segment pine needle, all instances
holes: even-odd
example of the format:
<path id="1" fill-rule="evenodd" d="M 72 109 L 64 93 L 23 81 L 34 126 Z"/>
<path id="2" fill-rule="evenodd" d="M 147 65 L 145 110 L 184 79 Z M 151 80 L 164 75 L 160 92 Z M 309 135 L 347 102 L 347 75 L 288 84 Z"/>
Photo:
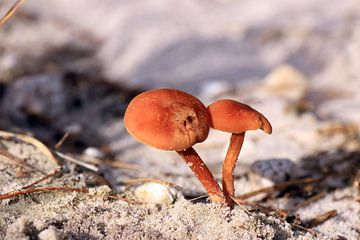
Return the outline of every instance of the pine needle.
<path id="1" fill-rule="evenodd" d="M 39 192 L 43 192 L 60 191 L 74 191 L 79 192 L 86 193 L 89 191 L 85 188 L 66 187 L 40 187 L 36 188 L 32 188 L 24 190 L 2 194 L 0 195 L 0 199 L 5 199 L 17 196 L 25 195 Z"/>
<path id="2" fill-rule="evenodd" d="M 35 181 L 34 182 L 23 187 L 21 188 L 23 189 L 27 189 L 32 187 L 49 178 L 53 176 L 59 172 L 59 169 L 57 169 L 52 172 L 53 173 L 48 174 L 45 176 Z"/>
<path id="3" fill-rule="evenodd" d="M 25 1 L 26 0 L 17 0 L 8 11 L 0 20 L 0 26 L 1 26 L 15 14 L 18 9 Z"/>
<path id="4" fill-rule="evenodd" d="M 98 172 L 99 168 L 92 164 L 76 159 L 75 158 L 68 155 L 60 152 L 58 151 L 54 151 L 55 154 L 63 159 L 71 162 L 78 165 L 93 171 L 96 172 Z"/>

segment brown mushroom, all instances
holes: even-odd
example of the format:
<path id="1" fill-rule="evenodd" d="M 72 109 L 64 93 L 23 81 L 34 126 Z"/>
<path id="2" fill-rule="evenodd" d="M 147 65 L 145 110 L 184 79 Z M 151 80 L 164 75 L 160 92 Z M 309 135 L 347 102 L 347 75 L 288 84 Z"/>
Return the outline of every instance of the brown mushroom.
<path id="1" fill-rule="evenodd" d="M 207 192 L 212 202 L 219 203 L 224 203 L 225 199 L 220 187 L 207 167 L 200 157 L 192 147 L 196 143 L 204 141 L 207 138 L 209 130 L 209 117 L 205 106 L 198 99 L 191 95 L 181 91 L 173 89 L 155 89 L 140 94 L 133 99 L 128 106 L 124 117 L 125 125 L 129 133 L 140 142 L 162 150 L 172 150 L 177 152 L 185 161 L 200 181 Z"/>
<path id="2" fill-rule="evenodd" d="M 270 135 L 272 131 L 272 127 L 269 121 L 260 113 L 249 106 L 233 100 L 227 99 L 223 99 L 214 102 L 207 107 L 210 119 L 210 126 L 215 129 L 231 133 L 230 143 L 224 160 L 222 172 L 222 184 L 223 190 L 226 200 L 228 206 L 233 207 L 234 203 L 232 198 L 234 197 L 234 179 L 233 174 L 240 151 L 243 143 L 246 131 L 261 129 Z"/>

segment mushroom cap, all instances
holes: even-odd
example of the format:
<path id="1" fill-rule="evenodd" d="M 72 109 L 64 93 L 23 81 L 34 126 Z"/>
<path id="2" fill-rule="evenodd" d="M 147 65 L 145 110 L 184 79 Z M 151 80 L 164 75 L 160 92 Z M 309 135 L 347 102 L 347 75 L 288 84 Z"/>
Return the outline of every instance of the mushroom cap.
<path id="1" fill-rule="evenodd" d="M 241 103 L 234 100 L 227 99 L 223 99 L 214 102 L 207 107 L 209 113 L 210 121 L 210 126 L 215 129 L 227 132 L 234 133 L 239 133 L 250 130 L 254 130 L 261 129 L 268 134 L 272 134 L 272 127 L 269 121 L 260 113 L 246 104 Z"/>
<path id="2" fill-rule="evenodd" d="M 195 144 L 203 141 L 207 138 L 209 131 L 209 119 L 206 107 L 202 104 L 200 100 L 189 94 L 175 89 L 156 89 L 141 93 L 134 98 L 129 104 L 126 110 L 124 118 L 125 126 L 130 134 L 139 141 L 143 143 L 159 149 L 168 150 L 182 151 L 189 148 Z"/>

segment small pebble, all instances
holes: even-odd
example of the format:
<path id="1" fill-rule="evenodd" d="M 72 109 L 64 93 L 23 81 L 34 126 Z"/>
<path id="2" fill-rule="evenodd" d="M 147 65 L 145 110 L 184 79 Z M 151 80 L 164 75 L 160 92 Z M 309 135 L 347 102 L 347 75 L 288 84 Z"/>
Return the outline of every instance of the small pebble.
<path id="1" fill-rule="evenodd" d="M 50 227 L 46 229 L 41 232 L 40 233 L 38 236 L 39 239 L 42 240 L 56 240 L 60 239 L 58 237 L 57 229 L 55 227 L 51 226 Z"/>
<path id="2" fill-rule="evenodd" d="M 89 191 L 89 195 L 103 197 L 104 199 L 108 198 L 108 197 L 111 193 L 112 190 L 111 190 L 109 186 L 103 185 L 104 186 L 100 186 L 95 188 L 90 188 Z"/>
<path id="3" fill-rule="evenodd" d="M 100 150 L 97 148 L 93 147 L 89 147 L 84 150 L 84 154 L 88 156 L 100 159 L 104 158 L 104 153 Z"/>
<path id="4" fill-rule="evenodd" d="M 281 65 L 270 73 L 265 79 L 262 87 L 260 90 L 260 94 L 266 97 L 271 96 L 276 96 L 283 97 L 289 100 L 296 101 L 300 100 L 305 94 L 308 88 L 308 82 L 306 78 L 300 71 L 293 67 L 289 65 Z"/>

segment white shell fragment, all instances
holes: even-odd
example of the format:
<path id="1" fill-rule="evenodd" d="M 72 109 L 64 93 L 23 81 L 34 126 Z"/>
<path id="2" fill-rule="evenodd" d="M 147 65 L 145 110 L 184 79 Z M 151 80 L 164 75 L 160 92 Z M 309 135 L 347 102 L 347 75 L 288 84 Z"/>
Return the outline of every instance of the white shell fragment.
<path id="1" fill-rule="evenodd" d="M 295 163 L 288 159 L 283 159 L 278 159 L 260 160 L 255 162 L 251 165 L 252 179 L 254 181 L 261 185 L 265 186 L 269 186 L 275 183 L 283 182 L 288 180 L 293 179 L 299 176 L 299 169 Z"/>
<path id="2" fill-rule="evenodd" d="M 144 203 L 159 204 L 170 204 L 174 203 L 177 198 L 179 192 L 175 189 L 165 185 L 157 183 L 146 183 L 136 188 L 135 192 L 134 193 L 137 200 Z"/>

